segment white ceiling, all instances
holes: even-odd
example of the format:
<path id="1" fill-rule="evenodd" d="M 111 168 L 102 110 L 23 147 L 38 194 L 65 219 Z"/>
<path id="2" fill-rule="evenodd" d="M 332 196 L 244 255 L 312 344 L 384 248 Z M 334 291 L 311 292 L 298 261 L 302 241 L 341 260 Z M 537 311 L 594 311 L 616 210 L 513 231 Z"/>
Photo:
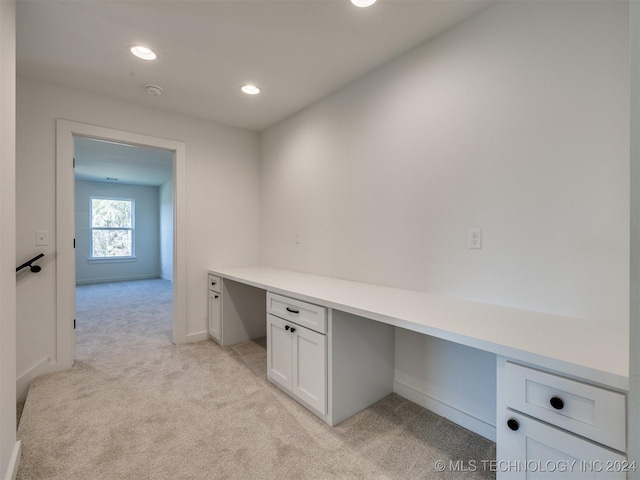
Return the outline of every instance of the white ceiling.
<path id="1" fill-rule="evenodd" d="M 380 0 L 370 8 L 356 8 L 346 0 L 208 0 L 49 1 L 17 0 L 17 69 L 19 74 L 40 78 L 134 102 L 250 130 L 262 131 L 360 76 L 472 15 L 489 4 L 483 0 Z M 145 44 L 157 52 L 158 60 L 146 63 L 132 56 L 127 47 L 137 43 Z M 253 81 L 263 89 L 259 96 L 246 96 L 239 91 L 239 85 Z M 157 84 L 165 89 L 164 95 L 157 97 L 145 93 L 144 84 Z"/>
<path id="2" fill-rule="evenodd" d="M 129 145 L 81 137 L 74 137 L 75 179 L 84 180 L 154 186 L 160 186 L 171 180 L 173 176 L 173 152 L 147 147 Z"/>

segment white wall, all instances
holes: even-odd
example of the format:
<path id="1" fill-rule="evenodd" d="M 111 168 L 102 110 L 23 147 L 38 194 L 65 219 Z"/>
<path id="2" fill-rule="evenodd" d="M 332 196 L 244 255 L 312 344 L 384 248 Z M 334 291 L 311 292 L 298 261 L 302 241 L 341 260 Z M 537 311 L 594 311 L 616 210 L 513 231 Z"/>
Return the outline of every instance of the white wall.
<path id="1" fill-rule="evenodd" d="M 590 319 L 626 325 L 629 313 L 629 159 L 628 3 L 622 2 L 532 2 L 501 2 L 366 76 L 263 133 L 261 140 L 261 260 L 266 265 Z M 426 404 L 446 404 L 467 413 L 480 431 L 495 424 L 493 357 L 414 334 L 398 331 L 396 347 L 396 380 L 421 394 Z M 483 228 L 483 249 L 467 249 L 467 231 L 471 226 Z M 435 352 L 452 362 L 429 362 Z"/>
<path id="2" fill-rule="evenodd" d="M 15 477 L 19 460 L 19 444 L 16 440 L 16 284 L 14 271 L 16 259 L 15 234 L 15 53 L 15 1 L 1 1 L 0 6 L 0 306 L 0 479 L 9 480 Z"/>
<path id="3" fill-rule="evenodd" d="M 630 131 L 635 133 L 631 137 L 631 223 L 630 294 L 630 343 L 629 350 L 630 354 L 628 414 L 628 427 L 627 431 L 628 445 L 628 461 L 636 465 L 640 464 L 640 137 L 638 133 L 640 129 L 640 2 L 630 2 L 631 96 L 631 126 Z M 640 480 L 640 469 L 628 473 L 628 480 Z"/>
<path id="4" fill-rule="evenodd" d="M 18 332 L 17 359 L 18 385 L 23 386 L 35 375 L 54 369 L 48 362 L 55 349 L 55 289 L 55 119 L 59 118 L 186 142 L 186 170 L 187 302 L 187 335 L 205 333 L 207 316 L 207 270 L 210 266 L 253 264 L 258 262 L 259 212 L 259 188 L 258 137 L 255 133 L 119 101 L 106 97 L 20 76 L 17 81 L 17 225 L 18 258 L 28 257 L 35 251 L 35 231 L 49 230 L 50 245 L 45 248 L 42 273 L 27 276 L 18 286 L 17 301 Z"/>
<path id="5" fill-rule="evenodd" d="M 76 262 L 76 283 L 81 284 L 128 280 L 156 278 L 160 277 L 160 225 L 159 188 L 154 186 L 146 186 L 75 180 Z M 91 238 L 90 219 L 91 213 L 90 200 L 92 196 L 133 199 L 135 207 L 134 218 L 134 227 L 135 259 L 96 262 L 90 260 Z"/>
<path id="6" fill-rule="evenodd" d="M 161 277 L 166 280 L 173 281 L 173 188 L 173 182 L 170 181 L 159 187 L 160 221 L 160 267 Z"/>

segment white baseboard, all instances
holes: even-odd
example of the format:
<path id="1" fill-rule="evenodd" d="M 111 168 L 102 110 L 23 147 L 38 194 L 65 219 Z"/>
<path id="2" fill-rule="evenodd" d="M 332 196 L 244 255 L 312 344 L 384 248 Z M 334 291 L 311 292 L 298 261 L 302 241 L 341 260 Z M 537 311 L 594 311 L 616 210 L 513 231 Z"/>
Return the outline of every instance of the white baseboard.
<path id="1" fill-rule="evenodd" d="M 16 440 L 10 459 L 5 476 L 5 480 L 15 480 L 17 476 L 20 458 L 21 446 L 21 442 Z"/>
<path id="2" fill-rule="evenodd" d="M 400 396 L 409 400 L 483 437 L 495 442 L 496 440 L 496 427 L 474 416 L 455 408 L 436 399 L 423 392 L 417 390 L 405 384 L 394 381 L 393 391 Z"/>
<path id="3" fill-rule="evenodd" d="M 50 362 L 50 360 L 47 356 L 39 361 L 16 379 L 16 395 L 17 401 L 21 402 L 25 401 L 30 384 L 33 379 L 39 376 L 56 370 L 56 362 Z"/>
<path id="4" fill-rule="evenodd" d="M 207 340 L 210 338 L 209 333 L 206 331 L 204 332 L 192 334 L 188 334 L 186 338 L 185 343 L 193 343 L 201 341 Z"/>
<path id="5" fill-rule="evenodd" d="M 161 278 L 157 275 L 141 275 L 139 276 L 111 277 L 107 278 L 85 279 L 76 279 L 76 285 L 96 284 L 103 283 L 108 283 L 126 281 L 144 280 Z"/>

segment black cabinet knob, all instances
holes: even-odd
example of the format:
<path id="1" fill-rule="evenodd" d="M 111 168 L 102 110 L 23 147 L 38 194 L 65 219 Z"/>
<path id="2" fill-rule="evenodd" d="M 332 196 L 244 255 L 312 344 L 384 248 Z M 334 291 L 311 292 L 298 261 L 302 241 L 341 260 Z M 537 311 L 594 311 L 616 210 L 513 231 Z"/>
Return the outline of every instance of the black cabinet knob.
<path id="1" fill-rule="evenodd" d="M 564 403 L 563 399 L 557 396 L 555 396 L 550 399 L 550 404 L 554 409 L 559 410 L 563 409 L 564 405 Z"/>
<path id="2" fill-rule="evenodd" d="M 285 327 L 285 331 L 286 329 L 288 331 L 290 328 L 289 324 L 288 326 L 287 324 Z"/>
<path id="3" fill-rule="evenodd" d="M 509 420 L 508 418 L 507 424 L 508 428 L 513 431 L 517 431 L 518 430 L 520 425 L 518 420 L 514 418 L 510 418 Z"/>
<path id="4" fill-rule="evenodd" d="M 293 327 L 291 327 L 291 331 L 292 333 L 295 332 L 296 329 Z"/>

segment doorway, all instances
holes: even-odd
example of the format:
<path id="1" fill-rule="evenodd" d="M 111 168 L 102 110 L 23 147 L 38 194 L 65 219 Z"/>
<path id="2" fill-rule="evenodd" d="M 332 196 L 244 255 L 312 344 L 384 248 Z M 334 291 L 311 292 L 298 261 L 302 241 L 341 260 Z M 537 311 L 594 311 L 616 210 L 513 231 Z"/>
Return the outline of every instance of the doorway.
<path id="1" fill-rule="evenodd" d="M 60 364 L 61 369 L 72 367 L 75 357 L 75 293 L 76 283 L 75 190 L 74 155 L 75 149 L 74 140 L 80 138 L 98 140 L 106 143 L 145 147 L 171 152 L 173 180 L 172 186 L 173 202 L 172 206 L 173 228 L 172 262 L 173 278 L 173 324 L 172 341 L 177 344 L 187 341 L 186 308 L 186 269 L 185 214 L 185 177 L 186 145 L 181 142 L 59 119 L 56 123 L 56 262 L 57 301 L 56 354 L 55 362 Z"/>
<path id="2" fill-rule="evenodd" d="M 153 321 L 151 311 L 156 311 L 155 302 L 165 306 L 157 317 L 168 337 L 172 340 L 173 319 L 166 318 L 173 313 L 169 307 L 172 303 L 171 286 L 173 278 L 173 152 L 167 150 L 120 143 L 81 136 L 74 136 L 75 181 L 76 277 L 76 335 L 86 334 L 91 318 L 101 324 L 106 322 L 105 318 L 96 315 L 96 305 L 108 305 L 113 314 L 118 315 L 120 311 L 117 306 L 124 298 L 123 291 L 131 290 L 137 300 L 136 315 L 128 315 L 129 323 Z M 146 297 L 154 298 L 158 294 L 162 302 L 147 301 Z"/>

